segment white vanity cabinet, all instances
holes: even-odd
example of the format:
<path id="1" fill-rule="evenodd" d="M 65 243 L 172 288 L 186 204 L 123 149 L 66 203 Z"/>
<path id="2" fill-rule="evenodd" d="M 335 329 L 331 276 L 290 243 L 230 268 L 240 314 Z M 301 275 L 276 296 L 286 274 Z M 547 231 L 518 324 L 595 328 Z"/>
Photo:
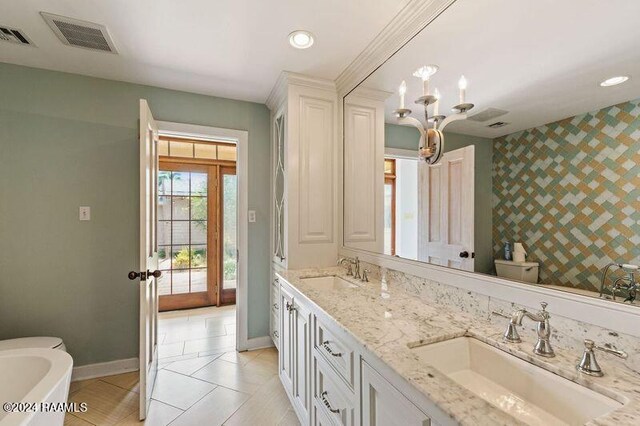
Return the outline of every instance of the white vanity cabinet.
<path id="1" fill-rule="evenodd" d="M 279 376 L 302 424 L 309 424 L 311 409 L 311 358 L 310 353 L 312 348 L 311 335 L 311 311 L 284 286 L 280 287 L 280 299 L 282 308 L 280 312 L 280 328 L 281 332 L 279 356 Z"/>
<path id="2" fill-rule="evenodd" d="M 414 425 L 428 426 L 435 425 L 424 408 L 420 408 L 402 392 L 408 391 L 402 380 L 383 376 L 379 371 L 387 371 L 379 360 L 372 362 L 371 356 L 351 335 L 282 278 L 279 278 L 279 299 L 281 307 L 279 314 L 280 337 L 279 372 L 281 381 L 291 401 L 298 418 L 303 425 L 361 426 Z M 381 367 L 377 371 L 371 364 Z"/>
<path id="3" fill-rule="evenodd" d="M 390 383 L 368 364 L 362 360 L 362 405 L 361 409 L 363 426 L 375 426 L 379 425 L 392 426 L 428 426 L 432 425 L 430 418 L 414 405 Z"/>

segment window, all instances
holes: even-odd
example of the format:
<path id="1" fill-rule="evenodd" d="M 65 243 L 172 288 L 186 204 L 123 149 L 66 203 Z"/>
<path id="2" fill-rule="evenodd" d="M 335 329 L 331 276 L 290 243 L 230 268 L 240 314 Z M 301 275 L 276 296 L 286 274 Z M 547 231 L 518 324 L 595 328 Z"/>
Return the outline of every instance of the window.
<path id="1" fill-rule="evenodd" d="M 168 157 L 188 159 L 215 160 L 237 162 L 237 144 L 215 141 L 205 141 L 161 136 L 158 145 L 158 152 L 161 157 Z"/>

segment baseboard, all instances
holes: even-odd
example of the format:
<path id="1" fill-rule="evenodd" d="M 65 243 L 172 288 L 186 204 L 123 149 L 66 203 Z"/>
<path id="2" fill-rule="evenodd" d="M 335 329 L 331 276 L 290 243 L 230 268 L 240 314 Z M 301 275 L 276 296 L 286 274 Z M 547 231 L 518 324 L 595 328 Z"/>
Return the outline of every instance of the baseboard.
<path id="1" fill-rule="evenodd" d="M 273 341 L 270 336 L 261 336 L 263 337 L 258 337 L 246 340 L 245 350 L 254 350 L 266 348 L 275 346 L 274 345 Z"/>
<path id="2" fill-rule="evenodd" d="M 124 359 L 86 365 L 75 367 L 73 368 L 71 382 L 76 381 L 89 379 L 93 378 L 120 374 L 139 370 L 139 362 L 138 358 L 130 358 L 128 359 Z"/>

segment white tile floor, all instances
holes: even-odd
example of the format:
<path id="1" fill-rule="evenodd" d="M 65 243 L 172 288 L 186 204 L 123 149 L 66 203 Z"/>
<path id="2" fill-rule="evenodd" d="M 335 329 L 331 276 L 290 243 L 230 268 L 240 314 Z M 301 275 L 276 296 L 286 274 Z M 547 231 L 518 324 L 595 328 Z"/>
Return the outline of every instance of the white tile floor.
<path id="1" fill-rule="evenodd" d="M 299 425 L 298 421 L 277 375 L 277 353 L 274 348 L 240 353 L 235 352 L 235 306 L 218 308 L 209 308 L 161 313 L 159 324 L 159 370 L 146 425 Z M 136 372 L 73 383 L 70 392 L 70 402 L 88 402 L 90 408 L 87 412 L 66 416 L 65 425 L 140 424 L 137 420 L 138 394 Z"/>

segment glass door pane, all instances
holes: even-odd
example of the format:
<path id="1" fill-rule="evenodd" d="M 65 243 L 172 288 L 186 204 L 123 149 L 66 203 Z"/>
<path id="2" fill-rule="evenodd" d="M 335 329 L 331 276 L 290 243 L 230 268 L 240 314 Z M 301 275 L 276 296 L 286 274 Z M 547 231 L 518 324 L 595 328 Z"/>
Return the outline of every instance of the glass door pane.
<path id="1" fill-rule="evenodd" d="M 158 220 L 159 266 L 163 273 L 158 282 L 158 292 L 160 296 L 166 296 L 204 292 L 208 290 L 207 282 L 208 272 L 207 262 L 208 244 L 207 232 L 208 206 L 208 172 L 162 170 L 162 165 L 158 181 Z"/>
<path id="2" fill-rule="evenodd" d="M 222 180 L 222 231 L 223 235 L 222 246 L 222 276 L 223 274 L 222 287 L 223 290 L 235 290 L 237 281 L 237 176 L 228 172 L 223 169 Z"/>

